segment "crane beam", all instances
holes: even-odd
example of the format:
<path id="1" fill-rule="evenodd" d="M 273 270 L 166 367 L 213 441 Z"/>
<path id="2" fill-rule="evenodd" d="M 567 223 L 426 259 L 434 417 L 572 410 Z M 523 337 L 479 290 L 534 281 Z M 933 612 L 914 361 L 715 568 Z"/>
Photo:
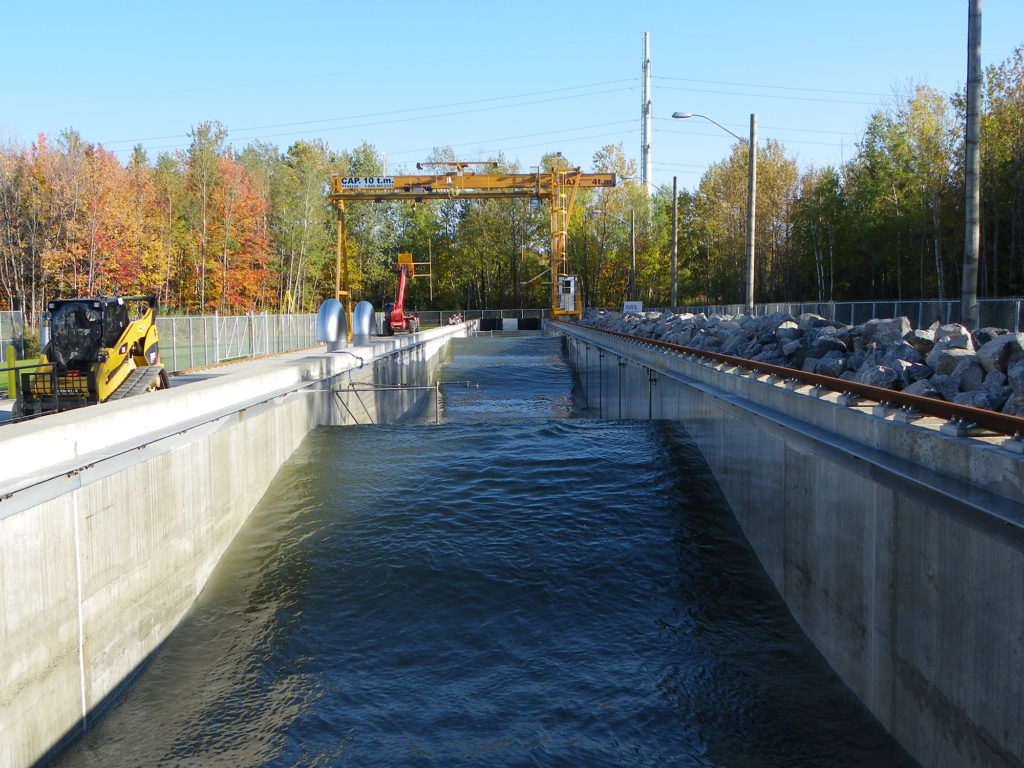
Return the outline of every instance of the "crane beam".
<path id="1" fill-rule="evenodd" d="M 467 171 L 465 163 L 451 163 L 453 171 L 445 173 L 366 177 L 333 175 L 328 200 L 338 208 L 341 222 L 346 202 L 364 201 L 375 202 L 402 200 L 417 202 L 458 199 L 547 198 L 551 207 L 551 306 L 553 316 L 579 316 L 581 309 L 575 295 L 575 278 L 566 274 L 568 227 L 578 190 L 582 188 L 597 189 L 616 187 L 615 173 L 584 173 L 578 168 L 557 168 L 547 172 L 478 174 Z"/>
<path id="2" fill-rule="evenodd" d="M 483 174 L 463 173 L 404 175 L 373 177 L 332 176 L 330 200 L 369 200 L 373 201 L 403 199 L 419 196 L 423 197 L 435 193 L 448 198 L 453 191 L 458 196 L 474 199 L 478 193 L 484 196 L 500 191 L 511 197 L 550 197 L 562 187 L 575 186 L 579 188 L 606 188 L 616 186 L 616 175 L 612 173 L 583 173 L 576 169 L 548 173 L 506 174 Z"/>

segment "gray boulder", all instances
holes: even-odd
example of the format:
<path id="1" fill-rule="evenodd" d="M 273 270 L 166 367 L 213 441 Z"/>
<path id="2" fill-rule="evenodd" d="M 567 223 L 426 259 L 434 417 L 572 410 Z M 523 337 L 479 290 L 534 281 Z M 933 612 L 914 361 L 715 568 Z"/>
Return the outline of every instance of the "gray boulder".
<path id="1" fill-rule="evenodd" d="M 979 349 L 987 343 L 1002 335 L 1009 333 L 1007 329 L 988 327 L 976 329 L 972 334 L 976 347 Z"/>
<path id="2" fill-rule="evenodd" d="M 980 347 L 976 352 L 978 361 L 987 373 L 994 370 L 1005 371 L 1012 365 L 1024 358 L 1024 334 L 1018 333 L 1007 333 L 997 336 Z"/>
<path id="3" fill-rule="evenodd" d="M 895 344 L 903 340 L 904 336 L 913 329 L 907 316 L 893 319 L 873 319 L 864 324 L 864 339 L 865 343 L 875 342 L 885 345 Z"/>
<path id="4" fill-rule="evenodd" d="M 890 368 L 883 366 L 868 363 L 856 372 L 854 379 L 856 382 L 873 386 L 887 388 L 892 388 L 900 378 L 897 372 Z"/>
<path id="5" fill-rule="evenodd" d="M 724 354 L 736 355 L 742 346 L 751 340 L 744 332 L 734 332 L 723 339 L 721 350 Z"/>
<path id="6" fill-rule="evenodd" d="M 935 342 L 935 333 L 931 330 L 914 329 L 904 336 L 903 340 L 915 349 L 921 356 L 927 356 L 934 346 Z"/>
<path id="7" fill-rule="evenodd" d="M 968 357 L 963 357 L 950 375 L 960 380 L 959 386 L 962 392 L 966 392 L 980 389 L 984 386 L 985 373 L 981 366 L 977 363 L 975 359 Z"/>
<path id="8" fill-rule="evenodd" d="M 891 347 L 883 359 L 882 364 L 891 366 L 894 361 L 898 360 L 910 363 L 924 363 L 924 358 L 912 345 L 902 340 Z"/>
<path id="9" fill-rule="evenodd" d="M 992 410 L 1001 410 L 1005 405 L 1013 396 L 1013 390 L 1009 387 L 993 388 L 985 387 L 985 391 L 989 392 L 990 406 Z"/>
<path id="10" fill-rule="evenodd" d="M 916 363 L 911 365 L 907 372 L 910 379 L 914 382 L 931 378 L 934 374 L 934 370 L 929 366 L 923 363 Z"/>
<path id="11" fill-rule="evenodd" d="M 1001 410 L 1009 399 L 1012 393 L 1008 387 L 1003 391 L 993 391 L 986 389 L 980 389 L 961 392 L 954 398 L 953 402 L 978 408 L 990 410 Z"/>
<path id="12" fill-rule="evenodd" d="M 976 390 L 958 393 L 953 400 L 954 403 L 978 408 L 987 409 L 991 409 L 991 401 L 989 393 L 984 390 Z"/>
<path id="13" fill-rule="evenodd" d="M 994 370 L 985 375 L 984 387 L 989 389 L 1000 388 L 1008 385 L 1008 378 L 1005 372 Z"/>
<path id="14" fill-rule="evenodd" d="M 1019 399 L 1015 396 L 1011 396 L 1006 402 L 1001 410 L 1005 414 L 1024 417 L 1024 399 Z"/>
<path id="15" fill-rule="evenodd" d="M 776 338 L 781 342 L 789 342 L 802 336 L 802 332 L 796 322 L 790 320 L 786 320 L 779 325 L 775 331 Z"/>
<path id="16" fill-rule="evenodd" d="M 965 326 L 958 323 L 941 324 L 937 322 L 930 328 L 934 331 L 936 341 L 944 339 L 949 339 L 961 336 L 966 336 L 970 337 L 970 330 Z"/>
<path id="17" fill-rule="evenodd" d="M 956 396 L 960 393 L 959 379 L 949 375 L 937 374 L 929 379 L 932 384 L 945 400 L 952 402 Z"/>
<path id="18" fill-rule="evenodd" d="M 823 327 L 832 326 L 833 322 L 819 315 L 812 313 L 803 313 L 798 319 L 799 327 L 803 330 L 810 330 Z"/>
<path id="19" fill-rule="evenodd" d="M 765 331 L 774 333 L 784 322 L 791 322 L 796 326 L 795 318 L 787 312 L 777 312 L 766 316 L 763 320 L 762 328 Z"/>
<path id="20" fill-rule="evenodd" d="M 973 360 L 975 356 L 974 352 L 965 348 L 942 347 L 940 341 L 926 359 L 926 363 L 934 369 L 938 375 L 945 375 L 952 374 L 961 361 L 965 359 Z"/>
<path id="21" fill-rule="evenodd" d="M 928 379 L 920 379 L 907 386 L 903 391 L 906 394 L 916 395 L 920 396 L 936 398 L 943 397 L 933 384 Z"/>
<path id="22" fill-rule="evenodd" d="M 837 351 L 830 351 L 818 360 L 815 372 L 825 376 L 838 377 L 848 369 L 847 360 L 843 354 Z"/>
<path id="23" fill-rule="evenodd" d="M 851 370 L 856 371 L 868 360 L 869 354 L 867 350 L 863 348 L 857 348 L 848 359 L 848 365 Z"/>
<path id="24" fill-rule="evenodd" d="M 1012 389 L 1015 396 L 1024 400 L 1024 361 L 1020 361 L 1009 366 L 1006 371 L 1007 379 L 1007 383 Z"/>
<path id="25" fill-rule="evenodd" d="M 890 368 L 896 372 L 898 378 L 895 385 L 900 389 L 903 389 L 910 384 L 913 380 L 911 373 L 917 364 L 902 360 L 897 358 L 893 360 L 891 364 L 881 366 Z"/>
<path id="26" fill-rule="evenodd" d="M 805 355 L 810 358 L 821 358 L 831 352 L 836 352 L 841 354 L 845 354 L 847 350 L 846 344 L 832 335 L 823 334 L 814 340 Z"/>

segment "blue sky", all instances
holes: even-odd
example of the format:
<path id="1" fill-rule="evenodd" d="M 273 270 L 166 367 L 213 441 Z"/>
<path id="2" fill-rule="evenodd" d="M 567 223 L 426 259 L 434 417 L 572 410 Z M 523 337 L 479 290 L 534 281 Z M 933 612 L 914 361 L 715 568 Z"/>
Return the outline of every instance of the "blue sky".
<path id="1" fill-rule="evenodd" d="M 388 157 L 389 172 L 401 172 L 439 146 L 450 146 L 467 161 L 502 152 L 526 170 L 547 151 L 559 151 L 586 171 L 600 146 L 622 142 L 628 157 L 640 160 L 641 60 L 643 32 L 651 33 L 654 183 L 694 188 L 707 167 L 727 156 L 734 138 L 704 120 L 671 120 L 674 110 L 706 114 L 741 136 L 748 133 L 750 112 L 758 115 L 759 139 L 776 138 L 802 166 L 837 164 L 851 157 L 872 112 L 919 83 L 950 94 L 966 83 L 967 0 L 689 0 L 633 2 L 485 2 L 367 2 L 295 0 L 288 2 L 61 2 L 19 3 L 5 10 L 6 44 L 0 50 L 0 143 L 30 143 L 40 131 L 52 137 L 68 126 L 126 159 L 137 142 L 151 155 L 186 147 L 191 127 L 205 120 L 220 120 L 237 149 L 258 138 L 285 148 L 297 139 L 321 137 L 339 151 L 367 141 Z M 1024 40 L 1024 1 L 986 0 L 983 5 L 983 64 L 1003 63 Z"/>

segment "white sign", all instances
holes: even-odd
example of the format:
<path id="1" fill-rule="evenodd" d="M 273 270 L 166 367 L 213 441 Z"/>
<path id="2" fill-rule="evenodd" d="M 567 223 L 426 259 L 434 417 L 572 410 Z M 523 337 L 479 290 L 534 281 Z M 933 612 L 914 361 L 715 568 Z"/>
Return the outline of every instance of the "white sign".
<path id="1" fill-rule="evenodd" d="M 394 188 L 394 177 L 341 177 L 341 188 L 346 189 L 387 189 Z"/>
<path id="2" fill-rule="evenodd" d="M 623 308 L 623 314 L 641 314 L 643 310 L 641 301 L 625 301 Z"/>

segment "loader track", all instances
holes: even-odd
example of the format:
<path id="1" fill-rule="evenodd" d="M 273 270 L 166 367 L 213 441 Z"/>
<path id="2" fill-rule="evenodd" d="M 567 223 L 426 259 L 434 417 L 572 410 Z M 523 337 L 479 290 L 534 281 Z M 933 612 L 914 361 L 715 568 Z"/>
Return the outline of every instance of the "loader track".
<path id="1" fill-rule="evenodd" d="M 107 400 L 112 401 L 144 393 L 150 389 L 159 378 L 164 369 L 160 366 L 147 366 L 137 368 L 133 371 L 119 388 Z"/>

